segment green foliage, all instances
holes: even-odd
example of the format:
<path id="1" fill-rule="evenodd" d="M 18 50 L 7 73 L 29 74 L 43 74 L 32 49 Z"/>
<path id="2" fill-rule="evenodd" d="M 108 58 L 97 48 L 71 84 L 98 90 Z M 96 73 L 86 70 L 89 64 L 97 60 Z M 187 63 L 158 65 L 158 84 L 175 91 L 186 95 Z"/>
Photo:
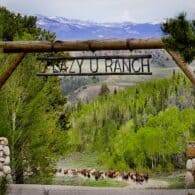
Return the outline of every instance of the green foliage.
<path id="1" fill-rule="evenodd" d="M 148 121 L 137 133 L 133 132 L 128 129 L 124 129 L 123 132 L 119 132 L 115 138 L 115 142 L 112 153 L 119 155 L 123 157 L 128 156 L 125 160 L 128 165 L 133 168 L 146 167 L 152 168 L 159 169 L 159 165 L 164 169 L 168 171 L 172 170 L 174 167 L 174 162 L 171 161 L 171 156 L 177 153 L 181 153 L 185 152 L 185 140 L 184 135 L 186 131 L 186 121 L 181 120 L 183 115 L 183 110 L 181 113 L 176 107 L 172 107 L 160 113 L 156 116 L 150 117 Z M 189 110 L 194 114 L 195 113 L 193 110 Z"/>
<path id="2" fill-rule="evenodd" d="M 4 7 L 0 7 L 0 38 L 5 41 L 13 41 L 14 39 L 17 40 L 24 36 L 24 34 L 29 34 L 31 38 L 31 40 L 37 39 L 44 40 L 54 40 L 55 38 L 55 34 L 44 30 L 42 30 L 36 26 L 36 24 L 37 18 L 33 16 L 23 16 L 19 13 L 16 14 L 16 13 L 11 12 Z"/>
<path id="3" fill-rule="evenodd" d="M 36 175 L 32 176 L 34 177 L 29 177 L 25 179 L 24 183 L 27 184 L 36 184 L 47 185 L 51 185 L 53 181 L 53 174 L 49 173 L 51 174 L 45 174 L 45 172 L 42 174 L 40 174 L 40 173 Z"/>
<path id="4" fill-rule="evenodd" d="M 0 131 L 1 135 L 5 136 L 9 138 L 12 154 L 12 168 L 14 172 L 16 182 L 22 183 L 24 182 L 22 178 L 25 171 L 30 170 L 36 175 L 49 174 L 51 167 L 54 162 L 53 160 L 66 152 L 66 141 L 67 137 L 61 126 L 59 124 L 60 117 L 64 111 L 64 105 L 66 101 L 59 86 L 60 86 L 59 81 L 53 78 L 45 81 L 35 75 L 38 70 L 37 66 L 34 66 L 35 62 L 35 57 L 30 55 L 25 58 L 25 60 L 6 84 L 0 95 L 0 101 L 2 116 L 0 119 L 0 124 L 2 124 Z M 67 128 L 64 125 L 63 128 Z"/>
<path id="5" fill-rule="evenodd" d="M 91 103 L 87 104 L 82 103 L 79 107 L 76 107 L 71 115 L 71 128 L 68 133 L 69 137 L 69 143 L 71 150 L 95 152 L 99 153 L 99 160 L 107 168 L 115 169 L 123 171 L 130 169 L 145 170 L 152 169 L 158 172 L 173 170 L 177 165 L 177 161 L 173 159 L 177 154 L 181 154 L 185 152 L 186 140 L 191 139 L 187 136 L 190 131 L 190 137 L 194 137 L 195 128 L 195 111 L 193 110 L 194 100 L 193 91 L 190 84 L 182 74 L 174 74 L 170 79 L 162 79 L 129 87 L 128 89 L 120 91 L 116 94 L 111 95 L 106 98 L 99 97 Z"/>
<path id="6" fill-rule="evenodd" d="M 52 183 L 52 184 L 57 185 L 63 185 L 80 186 L 84 186 L 101 187 L 123 187 L 127 186 L 127 183 L 122 181 L 118 181 L 111 179 L 101 179 L 96 181 L 96 180 L 89 179 L 77 178 L 66 178 L 64 179 L 59 179 L 59 180 Z"/>
<path id="7" fill-rule="evenodd" d="M 106 83 L 103 83 L 101 86 L 99 94 L 99 96 L 108 96 L 110 92 L 110 91 Z"/>
<path id="8" fill-rule="evenodd" d="M 0 177 L 0 195 L 6 195 L 6 194 L 8 187 L 8 182 L 6 177 L 4 176 L 5 177 Z"/>
<path id="9" fill-rule="evenodd" d="M 63 95 L 60 86 L 60 82 L 58 78 L 51 78 L 44 80 L 36 76 L 36 74 L 39 70 L 39 65 L 36 60 L 37 54 L 28 54 L 7 82 L 3 89 L 0 92 L 0 108 L 1 112 L 0 123 L 0 135 L 3 136 L 8 137 L 11 150 L 11 164 L 14 182 L 19 183 L 27 182 L 26 179 L 36 182 L 44 183 L 45 180 L 50 181 L 52 177 L 51 170 L 59 156 L 64 155 L 67 150 L 67 137 L 66 128 L 68 128 L 68 121 L 61 121 L 64 120 L 68 120 L 68 116 L 64 116 L 65 110 L 66 99 Z M 12 13 L 4 8 L 0 8 L 0 17 L 4 19 L 0 23 L 0 27 L 4 29 L 3 34 L 3 40 L 17 40 L 52 39 L 52 34 L 42 31 L 36 27 L 36 18 L 29 16 L 22 16 L 19 14 Z M 0 73 L 3 72 L 13 59 L 15 56 L 0 54 L 0 58 L 3 66 L 0 67 Z M 25 175 L 30 172 L 33 173 L 30 179 Z"/>
<path id="10" fill-rule="evenodd" d="M 70 77 L 64 77 L 61 84 L 64 91 L 64 94 L 67 95 L 73 94 L 73 97 L 71 98 L 74 98 L 74 91 L 76 90 L 80 90 L 86 88 L 87 88 L 87 86 L 98 82 L 99 80 L 99 78 L 95 76 L 91 77 L 74 77 L 68 78 Z"/>
<path id="11" fill-rule="evenodd" d="M 173 19 L 169 19 L 164 23 L 163 23 L 161 28 L 164 33 L 169 36 L 163 39 L 163 40 L 167 46 L 167 47 L 176 51 L 179 51 L 183 56 L 186 62 L 192 62 L 193 58 L 194 60 L 195 52 L 195 26 L 194 22 L 191 22 L 186 19 L 186 15 L 185 13 L 181 13 L 180 15 Z"/>

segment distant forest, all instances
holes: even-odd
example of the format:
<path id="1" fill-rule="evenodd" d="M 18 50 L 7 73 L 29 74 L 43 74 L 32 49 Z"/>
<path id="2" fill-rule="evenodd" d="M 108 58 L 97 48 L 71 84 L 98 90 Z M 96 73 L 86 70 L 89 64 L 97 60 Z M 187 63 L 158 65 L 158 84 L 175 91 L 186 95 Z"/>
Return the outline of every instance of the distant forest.
<path id="1" fill-rule="evenodd" d="M 112 95 L 102 95 L 98 98 L 89 104 L 81 103 L 75 108 L 71 115 L 71 128 L 68 133 L 70 137 L 70 143 L 72 150 L 82 151 L 98 152 L 100 162 L 104 164 L 107 168 L 122 170 L 130 169 L 139 170 L 146 170 L 150 169 L 158 171 L 172 171 L 176 168 L 181 168 L 185 165 L 177 163 L 185 160 L 185 154 L 188 140 L 195 139 L 195 90 L 185 76 L 173 73 L 172 78 L 166 79 L 161 79 L 146 83 L 142 83 L 128 88 L 128 89 L 117 92 Z"/>

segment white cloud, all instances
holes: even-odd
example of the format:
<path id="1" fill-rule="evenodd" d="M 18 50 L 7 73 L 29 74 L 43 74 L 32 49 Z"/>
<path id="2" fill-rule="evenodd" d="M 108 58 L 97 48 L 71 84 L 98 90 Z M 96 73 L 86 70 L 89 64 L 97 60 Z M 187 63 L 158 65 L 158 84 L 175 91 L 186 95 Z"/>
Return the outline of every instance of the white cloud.
<path id="1" fill-rule="evenodd" d="M 7 7 L 12 10 L 17 12 L 21 12 L 25 14 L 40 14 L 50 16 L 61 16 L 71 18 L 86 20 L 90 20 L 102 22 L 128 21 L 137 22 L 147 22 L 163 20 L 163 19 L 176 16 L 179 12 L 186 11 L 190 17 L 194 17 L 195 13 L 195 0 L 54 0 L 56 1 L 48 0 L 1 0 L 0 4 Z"/>

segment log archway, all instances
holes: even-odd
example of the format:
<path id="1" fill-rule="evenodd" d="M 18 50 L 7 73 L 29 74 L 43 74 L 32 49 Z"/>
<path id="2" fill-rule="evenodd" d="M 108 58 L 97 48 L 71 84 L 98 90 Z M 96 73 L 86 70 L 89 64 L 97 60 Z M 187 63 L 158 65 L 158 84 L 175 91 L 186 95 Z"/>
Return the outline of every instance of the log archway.
<path id="1" fill-rule="evenodd" d="M 70 51 L 94 51 L 92 52 L 103 50 L 125 50 L 148 49 L 166 49 L 168 53 L 172 56 L 173 59 L 179 67 L 190 80 L 194 86 L 195 84 L 195 75 L 188 65 L 185 63 L 180 55 L 174 51 L 171 51 L 167 49 L 161 39 L 126 39 L 122 40 L 97 40 L 75 41 L 24 41 L 0 42 L 0 49 L 2 49 L 4 53 L 18 53 L 14 61 L 9 65 L 7 69 L 0 77 L 0 90 L 2 87 L 23 59 L 26 53 L 43 52 L 49 52 Z"/>

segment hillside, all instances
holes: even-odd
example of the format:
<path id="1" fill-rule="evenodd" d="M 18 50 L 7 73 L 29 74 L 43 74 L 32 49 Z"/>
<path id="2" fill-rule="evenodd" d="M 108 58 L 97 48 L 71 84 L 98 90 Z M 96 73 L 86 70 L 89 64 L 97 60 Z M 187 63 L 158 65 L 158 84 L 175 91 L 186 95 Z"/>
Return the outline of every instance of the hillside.
<path id="1" fill-rule="evenodd" d="M 99 160 L 105 167 L 118 170 L 135 169 L 147 170 L 150 169 L 162 171 L 170 171 L 184 166 L 186 141 L 190 139 L 194 138 L 195 116 L 194 106 L 195 101 L 194 96 L 194 90 L 188 80 L 181 74 L 174 74 L 171 78 L 156 80 L 151 82 L 138 84 L 127 89 L 110 96 L 100 97 L 88 104 L 84 103 L 78 104 L 71 115 L 71 123 L 72 127 L 69 131 L 71 149 L 81 152 L 85 151 L 98 152 Z"/>
<path id="2" fill-rule="evenodd" d="M 107 76 L 85 77 L 66 77 L 62 78 L 61 84 L 64 91 L 64 94 L 68 96 L 68 100 L 72 103 L 82 100 L 83 101 L 90 101 L 94 99 L 98 95 L 100 87 L 102 83 L 107 83 L 107 84 L 112 92 L 115 88 L 119 90 L 135 84 L 161 78 L 169 77 L 172 73 L 174 71 L 178 72 L 179 70 L 175 63 L 165 50 L 148 50 L 150 51 L 143 50 L 131 51 L 133 52 L 125 51 L 98 51 L 94 53 L 88 52 L 71 52 L 70 55 L 72 56 L 76 56 L 87 55 L 85 56 L 93 55 L 91 56 L 98 55 L 133 55 L 148 54 L 152 55 L 152 59 L 150 60 L 151 68 L 152 75 L 146 76 L 137 75 L 117 76 Z M 89 61 L 84 61 L 83 67 L 90 67 Z M 100 70 L 103 66 L 103 62 L 100 61 L 99 64 Z"/>

